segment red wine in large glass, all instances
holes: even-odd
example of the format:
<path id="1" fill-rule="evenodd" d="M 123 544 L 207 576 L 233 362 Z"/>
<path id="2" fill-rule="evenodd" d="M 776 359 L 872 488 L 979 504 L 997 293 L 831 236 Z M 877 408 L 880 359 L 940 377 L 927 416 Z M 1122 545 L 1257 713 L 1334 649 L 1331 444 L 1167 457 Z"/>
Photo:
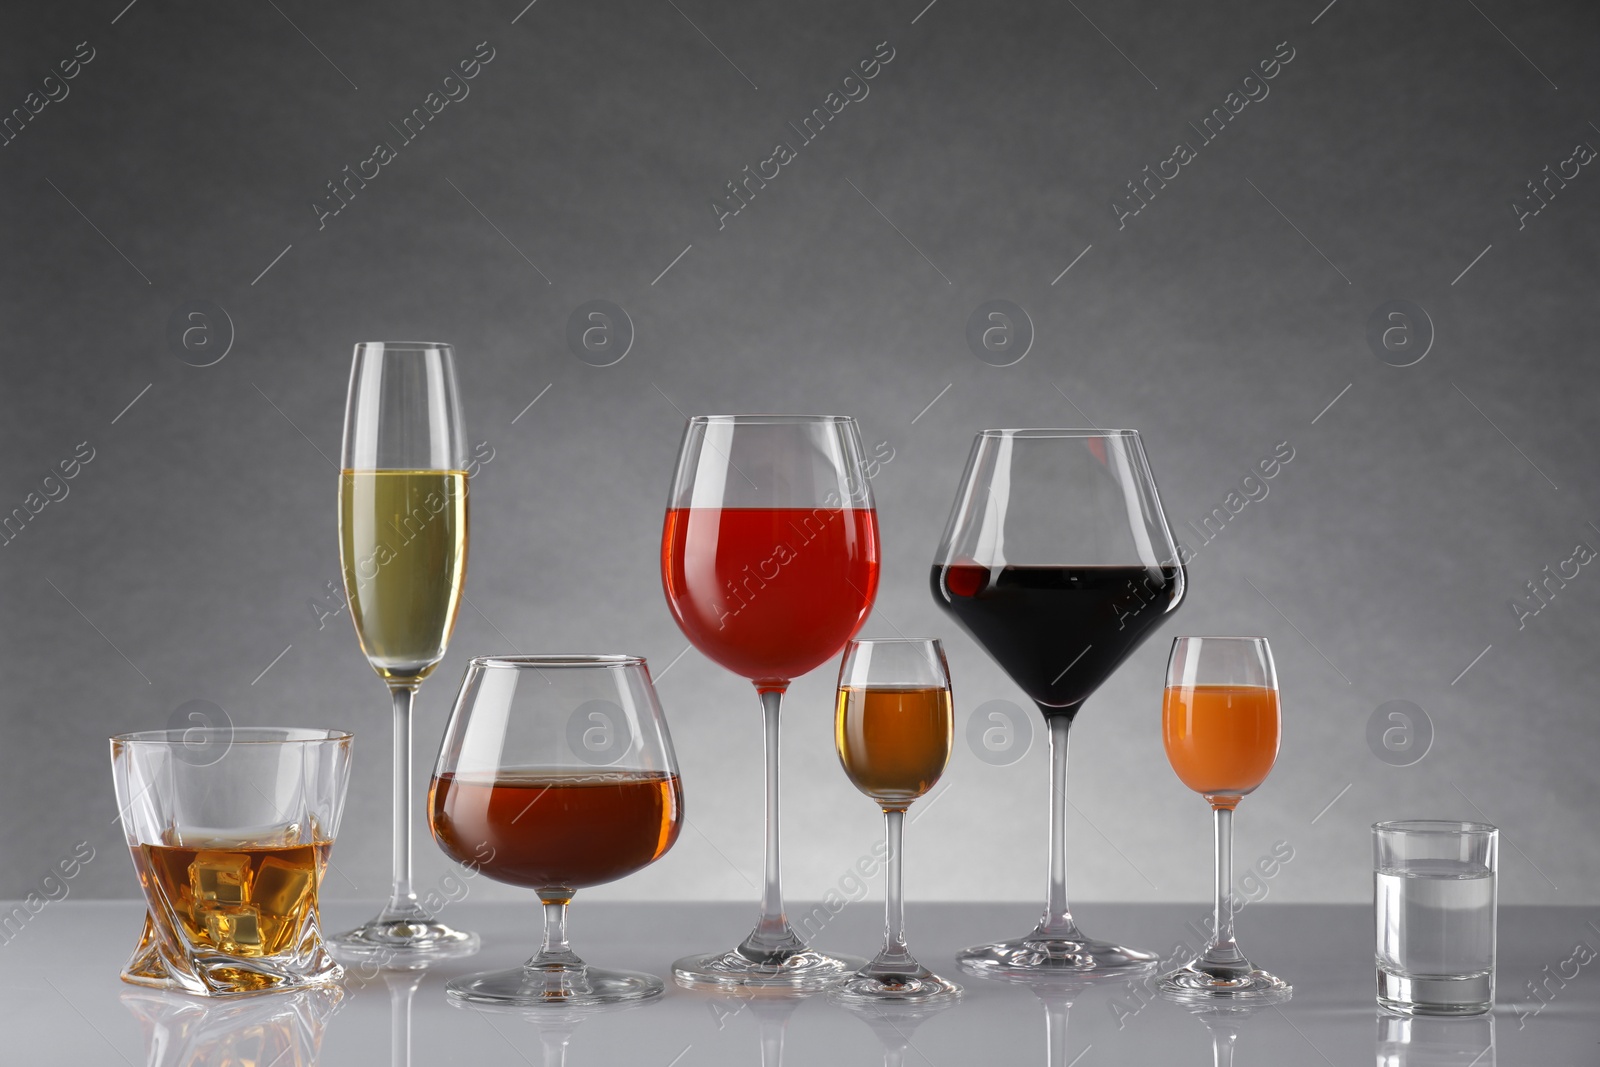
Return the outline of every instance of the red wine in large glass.
<path id="1" fill-rule="evenodd" d="M 1084 703 L 1182 601 L 1186 580 L 1139 437 L 1131 430 L 1010 429 L 982 431 L 977 437 L 930 575 L 933 596 L 1036 704 L 1048 723 L 1051 758 L 1049 864 L 1046 907 L 1037 927 L 1023 937 L 965 948 L 957 957 L 963 969 L 983 975 L 1016 977 L 1126 975 L 1154 969 L 1155 954 L 1087 937 L 1078 927 L 1067 902 L 1065 845 L 1067 752 L 1070 727 Z"/>
<path id="2" fill-rule="evenodd" d="M 662 538 L 662 573 L 668 605 L 686 636 L 700 651 L 725 668 L 759 683 L 782 684 L 832 659 L 861 626 L 870 610 L 879 577 L 875 511 L 859 508 L 690 508 L 668 510 Z"/>
<path id="3" fill-rule="evenodd" d="M 691 643 L 713 661 L 754 683 L 762 706 L 766 780 L 766 852 L 760 919 L 735 950 L 685 956 L 672 965 L 680 984 L 727 990 L 817 991 L 831 986 L 860 966 L 861 961 L 810 950 L 789 924 L 783 906 L 779 865 L 779 724 L 783 695 L 793 679 L 836 657 L 868 618 L 878 583 L 879 551 L 876 515 L 855 420 L 843 416 L 722 415 L 693 417 L 686 427 L 663 527 L 660 565 L 668 608 Z"/>
<path id="4" fill-rule="evenodd" d="M 1007 566 L 994 570 L 978 564 L 934 566 L 931 578 L 935 597 L 1045 713 L 1072 715 L 1163 620 L 1182 588 L 1177 567 L 1105 566 Z"/>

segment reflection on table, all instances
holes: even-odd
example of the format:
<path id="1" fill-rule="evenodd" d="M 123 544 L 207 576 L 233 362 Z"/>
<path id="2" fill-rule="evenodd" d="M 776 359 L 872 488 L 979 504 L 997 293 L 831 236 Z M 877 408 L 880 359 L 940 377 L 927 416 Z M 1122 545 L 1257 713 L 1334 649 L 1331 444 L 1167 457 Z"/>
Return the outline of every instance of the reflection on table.
<path id="1" fill-rule="evenodd" d="M 915 1049 L 922 1060 L 932 1062 L 921 1049 L 916 1049 L 912 1039 L 913 1032 L 924 1022 L 935 1016 L 959 1007 L 959 1000 L 943 1000 L 927 1004 L 897 1004 L 890 1002 L 869 1005 L 841 1004 L 837 1007 L 862 1020 L 877 1036 L 883 1048 L 883 1067 L 904 1067 L 908 1060 L 907 1052 Z"/>
<path id="2" fill-rule="evenodd" d="M 1496 1059 L 1494 1020 L 1492 1014 L 1461 1018 L 1435 1017 L 1407 1017 L 1380 1011 L 1377 1017 L 1376 1067 L 1495 1067 Z"/>
<path id="3" fill-rule="evenodd" d="M 286 993 L 225 999 L 210 999 L 146 990 L 124 992 L 119 999 L 138 1021 L 143 1033 L 148 1067 L 311 1067 L 318 1062 L 324 1029 L 345 995 L 337 986 Z"/>

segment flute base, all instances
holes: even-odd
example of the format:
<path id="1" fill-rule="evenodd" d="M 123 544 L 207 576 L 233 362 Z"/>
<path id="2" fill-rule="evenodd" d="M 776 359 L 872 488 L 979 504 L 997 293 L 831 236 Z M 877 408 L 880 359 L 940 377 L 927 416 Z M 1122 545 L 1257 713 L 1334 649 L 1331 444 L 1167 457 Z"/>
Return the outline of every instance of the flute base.
<path id="1" fill-rule="evenodd" d="M 796 993 L 816 992 L 834 986 L 865 965 L 866 961 L 856 957 L 831 955 L 804 948 L 797 951 L 773 955 L 763 960 L 752 959 L 737 949 L 726 952 L 687 956 L 675 961 L 672 968 L 676 983 L 686 988 L 716 989 L 726 991 L 754 989 Z"/>
<path id="2" fill-rule="evenodd" d="M 958 965 L 969 973 L 983 977 L 1079 976 L 1083 977 L 1135 975 L 1154 970 L 1159 960 L 1154 953 L 1084 937 L 1072 938 L 1055 938 L 1042 935 L 1036 931 L 1021 938 L 970 947 L 957 954 Z"/>
<path id="3" fill-rule="evenodd" d="M 1170 999 L 1185 1003 L 1249 1002 L 1273 1002 L 1289 997 L 1293 988 L 1285 981 L 1267 972 L 1249 967 L 1214 974 L 1202 969 L 1199 960 L 1161 977 L 1159 984 L 1162 994 Z"/>
<path id="4" fill-rule="evenodd" d="M 440 961 L 471 956 L 479 950 L 480 942 L 477 933 L 456 930 L 423 914 L 396 916 L 386 912 L 358 928 L 329 939 L 327 945 L 334 957 L 343 962 L 399 969 L 421 967 Z"/>

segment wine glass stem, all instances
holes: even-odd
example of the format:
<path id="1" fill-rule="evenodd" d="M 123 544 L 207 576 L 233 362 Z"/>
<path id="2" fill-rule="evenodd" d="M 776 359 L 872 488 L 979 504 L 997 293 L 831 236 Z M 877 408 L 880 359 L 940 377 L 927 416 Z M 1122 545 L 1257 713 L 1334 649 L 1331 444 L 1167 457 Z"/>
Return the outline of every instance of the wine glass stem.
<path id="1" fill-rule="evenodd" d="M 394 715 L 393 730 L 393 880 L 391 899 L 391 908 L 413 901 L 411 849 L 412 825 L 411 793 L 412 785 L 411 743 L 412 739 L 412 713 L 416 686 L 395 686 L 392 691 Z"/>
<path id="2" fill-rule="evenodd" d="M 1051 768 L 1050 841 L 1049 845 L 1050 863 L 1046 910 L 1036 933 L 1042 936 L 1080 941 L 1082 935 L 1075 925 L 1068 903 L 1066 885 L 1066 828 L 1068 747 L 1071 715 L 1046 713 L 1046 720 L 1049 733 Z"/>
<path id="3" fill-rule="evenodd" d="M 1214 914 L 1214 932 L 1212 942 L 1207 951 L 1207 956 L 1217 956 L 1219 951 L 1236 953 L 1233 926 L 1233 899 L 1231 874 L 1232 856 L 1232 807 L 1214 805 L 1216 852 L 1216 898 Z"/>
<path id="4" fill-rule="evenodd" d="M 762 688 L 758 690 L 763 710 L 764 738 L 766 762 L 766 854 L 761 916 L 758 924 L 740 947 L 742 954 L 759 962 L 775 962 L 804 949 L 804 944 L 788 924 L 783 903 L 780 875 L 779 802 L 779 732 L 781 707 L 784 691 L 777 688 Z"/>
<path id="5" fill-rule="evenodd" d="M 903 881 L 903 834 L 904 810 L 885 809 L 885 835 L 888 857 L 886 876 L 886 941 L 879 958 L 894 956 L 910 959 L 905 940 Z"/>

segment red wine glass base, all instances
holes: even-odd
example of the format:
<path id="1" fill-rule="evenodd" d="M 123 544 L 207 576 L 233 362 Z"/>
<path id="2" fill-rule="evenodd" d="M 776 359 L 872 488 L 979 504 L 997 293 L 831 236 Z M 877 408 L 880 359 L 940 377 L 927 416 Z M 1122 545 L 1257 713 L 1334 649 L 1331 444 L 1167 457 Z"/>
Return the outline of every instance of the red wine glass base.
<path id="1" fill-rule="evenodd" d="M 1067 975 L 1090 977 L 1104 975 L 1128 976 L 1153 971 L 1159 960 L 1155 954 L 1089 938 L 1071 940 L 1048 938 L 1031 934 L 1021 938 L 970 947 L 957 954 L 958 965 L 969 973 L 980 976 L 1026 976 Z"/>
<path id="2" fill-rule="evenodd" d="M 665 986 L 656 976 L 634 972 L 605 970 L 585 965 L 536 967 L 525 965 L 504 970 L 480 973 L 450 980 L 446 984 L 447 994 L 452 1000 L 474 1005 L 539 1008 L 569 1008 L 643 1000 L 660 995 Z"/>

